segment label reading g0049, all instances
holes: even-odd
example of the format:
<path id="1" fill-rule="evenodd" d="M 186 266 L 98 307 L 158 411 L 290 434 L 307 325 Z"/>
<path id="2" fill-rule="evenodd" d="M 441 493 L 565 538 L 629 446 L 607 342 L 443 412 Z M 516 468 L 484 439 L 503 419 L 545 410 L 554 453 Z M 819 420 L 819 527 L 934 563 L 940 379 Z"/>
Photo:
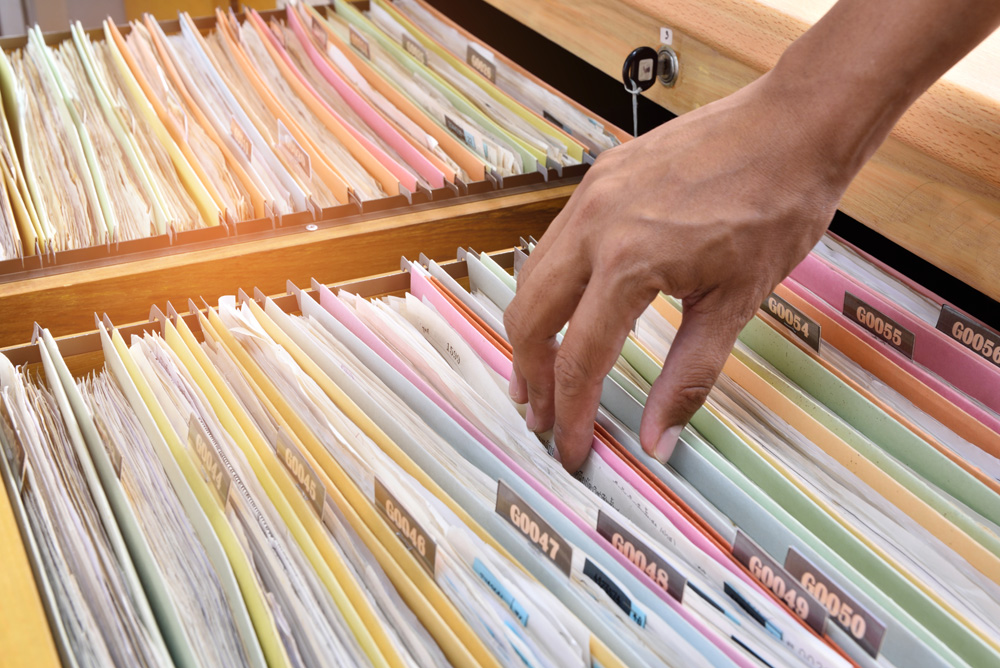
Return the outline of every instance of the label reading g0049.
<path id="1" fill-rule="evenodd" d="M 1000 367 L 1000 333 L 995 331 L 958 311 L 948 305 L 943 305 L 936 325 L 937 329 L 943 332 L 973 352 L 995 365 Z"/>
<path id="2" fill-rule="evenodd" d="M 915 336 L 913 332 L 909 331 L 887 316 L 850 293 L 845 293 L 843 310 L 843 314 L 858 324 L 878 338 L 912 360 Z"/>
<path id="3" fill-rule="evenodd" d="M 570 547 L 552 528 L 547 522 L 543 519 L 500 479 L 498 483 L 496 506 L 495 511 L 531 541 L 534 547 L 540 551 L 568 577 L 571 569 L 572 555 Z"/>
<path id="4" fill-rule="evenodd" d="M 818 634 L 823 635 L 827 613 L 826 609 L 795 579 L 777 562 L 739 529 L 732 549 L 734 557 L 747 568 L 750 572 L 762 585 L 770 590 L 793 612 L 803 620 Z"/>
<path id="5" fill-rule="evenodd" d="M 806 315 L 800 310 L 775 293 L 771 293 L 762 303 L 761 308 L 775 318 L 797 337 L 818 352 L 820 343 L 820 325 Z"/>
<path id="6" fill-rule="evenodd" d="M 436 552 L 436 544 L 428 535 L 422 527 L 385 487 L 377 477 L 374 482 L 375 499 L 377 508 L 387 517 L 391 525 L 397 530 L 397 534 L 406 545 L 415 552 L 422 564 L 429 573 L 433 576 Z"/>
<path id="7" fill-rule="evenodd" d="M 789 574 L 800 582 L 808 592 L 816 598 L 826 609 L 831 619 L 836 623 L 861 647 L 873 658 L 877 658 L 887 627 L 852 596 L 845 591 L 792 546 L 786 556 L 785 567 Z"/>

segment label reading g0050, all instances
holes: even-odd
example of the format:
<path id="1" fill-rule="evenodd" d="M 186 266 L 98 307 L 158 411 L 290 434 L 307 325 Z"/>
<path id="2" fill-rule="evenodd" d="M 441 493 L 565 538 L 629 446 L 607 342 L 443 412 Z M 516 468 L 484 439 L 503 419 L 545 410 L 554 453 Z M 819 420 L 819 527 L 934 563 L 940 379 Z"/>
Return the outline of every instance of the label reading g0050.
<path id="1" fill-rule="evenodd" d="M 843 314 L 878 338 L 912 360 L 915 337 L 913 333 L 900 325 L 895 321 L 850 293 L 845 293 L 843 310 Z"/>

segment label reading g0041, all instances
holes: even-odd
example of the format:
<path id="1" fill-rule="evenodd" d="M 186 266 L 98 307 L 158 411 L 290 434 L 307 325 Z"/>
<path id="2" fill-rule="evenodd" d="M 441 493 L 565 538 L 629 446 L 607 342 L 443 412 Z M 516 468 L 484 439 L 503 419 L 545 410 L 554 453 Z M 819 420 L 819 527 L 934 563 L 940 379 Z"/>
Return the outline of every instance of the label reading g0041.
<path id="1" fill-rule="evenodd" d="M 381 512 L 387 517 L 392 526 L 396 528 L 397 534 L 409 548 L 415 552 L 422 564 L 429 573 L 433 576 L 436 552 L 436 545 L 421 526 L 387 489 L 377 477 L 374 482 L 374 489 L 376 505 Z"/>
<path id="2" fill-rule="evenodd" d="M 734 557 L 749 570 L 751 574 L 765 587 L 772 591 L 788 608 L 803 620 L 818 634 L 823 635 L 827 613 L 826 609 L 796 580 L 777 562 L 739 529 L 732 549 Z"/>
<path id="3" fill-rule="evenodd" d="M 948 305 L 943 305 L 936 325 L 937 329 L 943 332 L 973 352 L 995 365 L 1000 367 L 1000 333 L 995 331 L 958 311 Z"/>
<path id="4" fill-rule="evenodd" d="M 820 325 L 803 313 L 797 308 L 775 293 L 771 293 L 762 303 L 761 308 L 775 318 L 797 337 L 818 352 L 820 343 Z"/>
<path id="5" fill-rule="evenodd" d="M 531 541 L 534 547 L 540 551 L 566 575 L 570 575 L 572 556 L 570 547 L 552 528 L 547 522 L 543 519 L 500 479 L 498 483 L 496 506 L 495 511 Z"/>
<path id="6" fill-rule="evenodd" d="M 790 547 L 786 556 L 785 567 L 789 574 L 800 582 L 808 592 L 816 598 L 826 609 L 831 619 L 836 623 L 860 646 L 873 658 L 877 658 L 886 630 L 885 625 L 875 617 L 861 604 L 794 548 Z"/>
<path id="7" fill-rule="evenodd" d="M 913 332 L 906 329 L 878 310 L 872 307 L 850 293 L 845 293 L 843 310 L 843 314 L 904 355 L 912 359 L 915 338 Z"/>

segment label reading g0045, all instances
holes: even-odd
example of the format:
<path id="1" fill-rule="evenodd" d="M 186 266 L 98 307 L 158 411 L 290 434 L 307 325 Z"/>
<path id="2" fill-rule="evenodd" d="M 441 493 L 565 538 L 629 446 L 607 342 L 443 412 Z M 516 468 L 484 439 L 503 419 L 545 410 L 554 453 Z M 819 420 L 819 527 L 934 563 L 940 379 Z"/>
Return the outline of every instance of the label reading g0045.
<path id="1" fill-rule="evenodd" d="M 498 483 L 496 506 L 495 511 L 531 541 L 534 547 L 540 551 L 566 575 L 570 575 L 572 556 L 570 547 L 552 528 L 547 522 L 543 519 L 500 479 Z"/>
<path id="2" fill-rule="evenodd" d="M 995 331 L 958 311 L 948 305 L 943 305 L 936 325 L 937 329 L 943 332 L 973 352 L 995 365 L 1000 367 L 1000 333 Z"/>
<path id="3" fill-rule="evenodd" d="M 422 564 L 429 573 L 433 576 L 436 552 L 436 545 L 421 526 L 387 489 L 377 477 L 374 482 L 374 489 L 376 505 L 381 512 L 387 517 L 392 526 L 396 528 L 397 534 L 407 546 L 415 552 Z"/>
<path id="4" fill-rule="evenodd" d="M 885 625 L 875 617 L 861 604 L 794 548 L 790 547 L 786 556 L 785 567 L 789 574 L 800 582 L 808 592 L 816 598 L 826 609 L 831 619 L 836 623 L 860 646 L 873 658 L 877 658 L 886 630 Z"/>
<path id="5" fill-rule="evenodd" d="M 771 293 L 762 303 L 761 308 L 781 323 L 798 338 L 818 352 L 820 343 L 820 325 L 803 313 L 797 308 L 775 293 Z"/>
<path id="6" fill-rule="evenodd" d="M 803 620 L 818 634 L 823 635 L 827 613 L 826 609 L 795 579 L 777 562 L 739 529 L 732 549 L 734 557 L 749 570 L 751 574 L 765 587 L 772 591 L 788 608 Z"/>
<path id="7" fill-rule="evenodd" d="M 843 310 L 843 314 L 904 355 L 912 359 L 915 338 L 913 332 L 909 331 L 887 316 L 850 293 L 845 293 Z"/>

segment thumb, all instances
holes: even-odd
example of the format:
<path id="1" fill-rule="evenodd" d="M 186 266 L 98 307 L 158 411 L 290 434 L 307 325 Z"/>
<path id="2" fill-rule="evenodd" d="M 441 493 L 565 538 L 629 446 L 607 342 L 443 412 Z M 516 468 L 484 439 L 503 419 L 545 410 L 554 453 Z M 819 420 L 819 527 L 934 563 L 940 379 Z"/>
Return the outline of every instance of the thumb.
<path id="1" fill-rule="evenodd" d="M 751 318 L 755 310 L 740 308 L 733 299 L 716 298 L 714 293 L 691 305 L 685 305 L 683 319 L 668 353 L 661 373 L 652 386 L 643 414 L 640 429 L 640 442 L 646 452 L 665 463 L 672 453 L 682 429 L 706 400 L 722 369 L 744 324 Z"/>

